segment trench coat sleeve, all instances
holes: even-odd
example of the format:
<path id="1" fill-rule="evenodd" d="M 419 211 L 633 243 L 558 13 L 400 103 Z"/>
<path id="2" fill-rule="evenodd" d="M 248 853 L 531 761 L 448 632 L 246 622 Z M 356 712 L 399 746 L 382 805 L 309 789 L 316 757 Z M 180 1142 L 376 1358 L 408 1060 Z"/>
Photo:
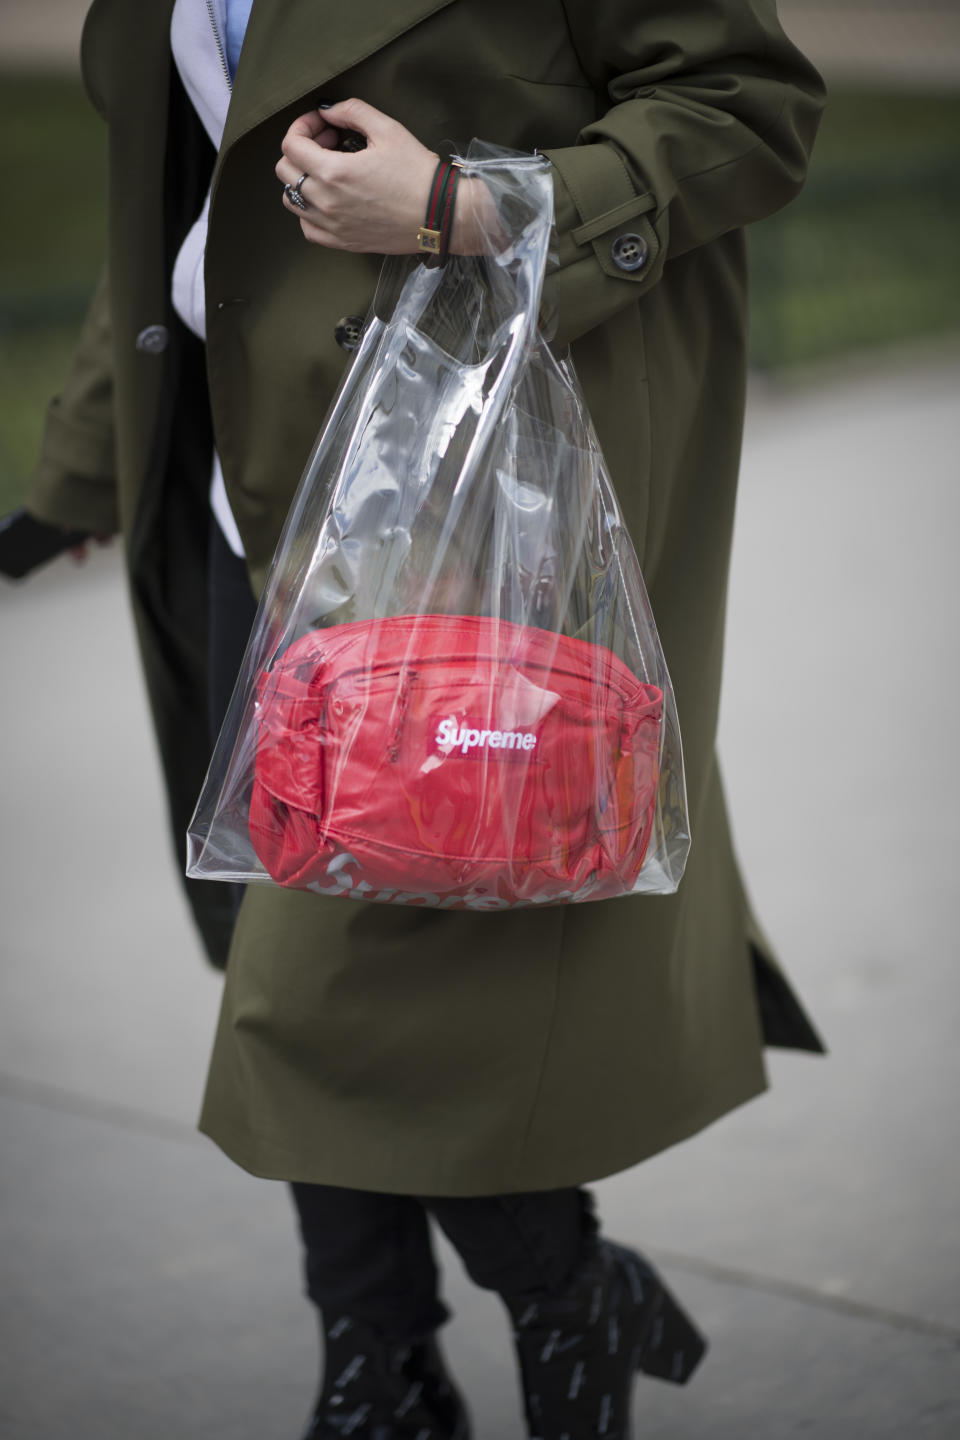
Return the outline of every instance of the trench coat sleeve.
<path id="1" fill-rule="evenodd" d="M 27 507 L 35 516 L 49 522 L 96 533 L 114 533 L 118 528 L 114 443 L 112 349 L 107 275 L 105 270 L 93 296 L 65 385 L 48 407 L 39 459 L 28 488 Z"/>
<path id="2" fill-rule="evenodd" d="M 557 342 L 566 343 L 615 314 L 657 283 L 666 261 L 773 212 L 788 202 L 802 186 L 825 94 L 820 76 L 782 33 L 773 0 L 646 0 L 642 6 L 627 0 L 563 0 L 571 35 L 582 69 L 611 108 L 580 131 L 573 147 L 544 150 L 554 169 L 557 266 L 545 290 L 545 309 L 554 316 Z M 639 235 L 646 261 L 631 272 L 617 266 L 612 247 L 622 235 Z"/>

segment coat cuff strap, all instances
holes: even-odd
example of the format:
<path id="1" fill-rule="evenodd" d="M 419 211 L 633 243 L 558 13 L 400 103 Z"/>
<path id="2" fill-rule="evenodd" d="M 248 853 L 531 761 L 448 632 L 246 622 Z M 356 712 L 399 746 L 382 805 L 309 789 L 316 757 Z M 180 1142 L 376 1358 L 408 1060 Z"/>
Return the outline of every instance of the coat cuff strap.
<path id="1" fill-rule="evenodd" d="M 650 191 L 622 203 L 593 220 L 574 229 L 570 235 L 576 245 L 581 246 L 634 218 L 655 209 L 657 201 Z"/>
<path id="2" fill-rule="evenodd" d="M 559 266 L 574 263 L 592 252 L 602 271 L 611 278 L 632 283 L 652 284 L 660 274 L 661 239 L 653 220 L 657 207 L 656 195 L 645 189 L 640 192 L 619 150 L 610 142 L 599 141 L 543 152 L 554 168 L 555 218 L 560 240 Z M 616 241 L 631 236 L 640 237 L 643 263 L 631 271 L 616 262 Z"/>

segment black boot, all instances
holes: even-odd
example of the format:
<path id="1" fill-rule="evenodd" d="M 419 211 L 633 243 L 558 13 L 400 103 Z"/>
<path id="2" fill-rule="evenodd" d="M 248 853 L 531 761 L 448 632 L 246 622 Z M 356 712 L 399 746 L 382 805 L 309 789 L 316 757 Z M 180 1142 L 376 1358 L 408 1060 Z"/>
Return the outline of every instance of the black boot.
<path id="1" fill-rule="evenodd" d="M 632 1250 L 604 1241 L 594 1243 L 569 1288 L 560 1295 L 508 1303 L 520 1367 L 529 1435 L 535 1440 L 629 1440 L 632 1378 L 637 1370 L 678 1384 L 686 1383 L 705 1351 L 707 1345 L 651 1266 Z"/>
<path id="2" fill-rule="evenodd" d="M 388 1340 L 366 1324 L 343 1317 L 325 1327 L 325 1356 L 324 1381 L 312 1421 L 302 1440 L 429 1440 L 470 1440 L 467 1412 L 446 1370 L 434 1335 L 407 1344 Z"/>

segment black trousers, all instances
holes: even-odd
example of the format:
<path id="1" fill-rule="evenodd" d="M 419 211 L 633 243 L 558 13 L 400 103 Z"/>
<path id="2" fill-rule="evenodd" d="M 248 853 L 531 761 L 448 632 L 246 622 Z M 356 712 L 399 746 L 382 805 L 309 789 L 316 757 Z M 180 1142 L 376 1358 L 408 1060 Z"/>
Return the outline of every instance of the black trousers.
<path id="1" fill-rule="evenodd" d="M 433 1216 L 458 1253 L 473 1282 L 508 1297 L 549 1294 L 561 1290 L 579 1262 L 583 1246 L 596 1231 L 591 1198 L 584 1190 L 568 1189 L 507 1196 L 456 1198 L 399 1196 L 295 1182 L 292 1187 L 304 1246 L 307 1294 L 328 1320 L 344 1315 L 363 1320 L 394 1339 L 409 1339 L 433 1329 L 449 1314 L 438 1295 L 438 1276 L 427 1217 Z M 216 738 L 226 712 L 256 609 L 243 561 L 232 553 L 215 520 L 211 519 L 209 586 L 209 705 L 212 740 Z M 238 905 L 243 887 L 235 886 Z"/>
<path id="2" fill-rule="evenodd" d="M 399 1196 L 296 1183 L 292 1187 L 303 1239 L 307 1293 L 329 1324 L 344 1314 L 368 1323 L 387 1336 L 402 1341 L 415 1339 L 443 1323 L 449 1314 L 439 1295 L 437 1270 L 427 1216 L 432 1215 L 459 1255 L 471 1280 L 512 1300 L 556 1293 L 564 1288 L 579 1263 L 585 1244 L 596 1231 L 592 1199 L 586 1191 L 570 1189 L 504 1196 L 457 1198 Z"/>

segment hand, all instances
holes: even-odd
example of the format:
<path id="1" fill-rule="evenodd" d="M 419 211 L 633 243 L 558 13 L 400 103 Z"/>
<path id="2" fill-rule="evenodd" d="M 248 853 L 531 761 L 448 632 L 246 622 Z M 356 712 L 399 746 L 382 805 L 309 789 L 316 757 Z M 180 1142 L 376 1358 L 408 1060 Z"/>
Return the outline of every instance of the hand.
<path id="1" fill-rule="evenodd" d="M 70 549 L 70 553 L 75 563 L 81 564 L 87 560 L 90 540 L 94 541 L 101 547 L 109 545 L 113 538 L 112 534 L 107 532 L 93 532 L 89 540 L 85 540 Z M 68 533 L 68 527 L 61 527 L 64 533 Z"/>
<path id="2" fill-rule="evenodd" d="M 276 166 L 276 177 L 284 184 L 295 185 L 301 175 L 307 174 L 299 190 L 308 207 L 304 212 L 283 197 L 284 206 L 299 219 L 303 233 L 309 241 L 330 248 L 364 253 L 404 254 L 417 252 L 417 230 L 424 222 L 431 182 L 440 157 L 421 144 L 405 127 L 361 100 L 353 99 L 302 116 L 291 125 L 282 143 L 283 156 Z M 496 226 L 495 207 L 483 182 L 465 177 L 460 180 L 450 250 L 456 254 L 478 254 L 487 248 L 484 235 Z M 349 154 L 337 151 L 342 129 L 357 131 L 367 140 L 366 148 Z"/>

